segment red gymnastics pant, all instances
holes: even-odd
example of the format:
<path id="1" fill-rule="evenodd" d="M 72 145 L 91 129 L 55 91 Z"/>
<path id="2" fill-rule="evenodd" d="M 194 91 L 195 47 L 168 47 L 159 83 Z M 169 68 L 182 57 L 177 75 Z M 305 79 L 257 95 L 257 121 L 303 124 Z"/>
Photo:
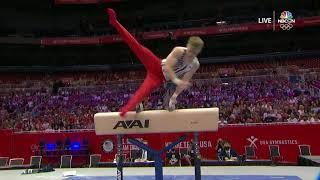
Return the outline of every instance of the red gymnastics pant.
<path id="1" fill-rule="evenodd" d="M 111 23 L 117 30 L 121 37 L 134 53 L 138 58 L 144 66 L 147 71 L 146 77 L 143 83 L 135 93 L 129 100 L 127 104 L 120 109 L 120 116 L 124 116 L 127 112 L 133 110 L 137 104 L 139 104 L 146 97 L 150 95 L 152 91 L 159 87 L 164 83 L 165 79 L 162 71 L 161 64 L 161 60 L 148 49 L 139 43 L 118 21 Z"/>

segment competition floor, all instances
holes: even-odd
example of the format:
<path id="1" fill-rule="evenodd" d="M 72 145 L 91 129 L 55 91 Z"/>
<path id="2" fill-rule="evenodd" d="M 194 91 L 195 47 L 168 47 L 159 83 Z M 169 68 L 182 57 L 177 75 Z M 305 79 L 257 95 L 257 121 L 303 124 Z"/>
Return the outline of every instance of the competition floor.
<path id="1" fill-rule="evenodd" d="M 320 172 L 320 167 L 306 167 L 284 166 L 276 166 L 272 167 L 260 166 L 213 166 L 209 167 L 201 167 L 202 175 L 202 180 L 276 180 L 320 180 L 318 177 Z M 116 179 L 116 168 L 75 168 L 71 169 L 56 169 L 52 172 L 22 175 L 23 170 L 8 170 L 0 171 L 0 180 L 14 180 L 23 179 L 28 180 L 41 179 L 45 180 L 46 179 L 55 180 L 59 179 L 76 180 L 112 180 Z M 164 170 L 164 180 L 194 180 L 194 167 L 166 167 Z M 124 180 L 145 180 L 154 179 L 154 168 L 145 168 L 124 168 Z M 68 174 L 71 176 L 64 176 L 64 174 Z"/>

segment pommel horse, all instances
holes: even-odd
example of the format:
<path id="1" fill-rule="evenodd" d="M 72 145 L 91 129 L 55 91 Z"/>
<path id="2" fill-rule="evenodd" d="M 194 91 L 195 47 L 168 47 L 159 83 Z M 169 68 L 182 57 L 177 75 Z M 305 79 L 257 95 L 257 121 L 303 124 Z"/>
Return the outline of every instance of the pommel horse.
<path id="1" fill-rule="evenodd" d="M 199 132 L 208 132 L 217 131 L 218 127 L 219 113 L 219 108 L 199 108 L 197 109 L 181 109 L 170 112 L 163 110 L 157 110 L 145 111 L 138 113 L 132 112 L 128 112 L 125 118 L 120 117 L 118 112 L 98 113 L 94 115 L 95 129 L 96 135 L 117 135 L 118 146 L 117 171 L 117 180 L 123 180 L 123 163 L 122 140 L 122 135 L 127 134 L 137 134 L 160 133 L 174 133 L 183 132 L 187 133 L 194 132 L 194 148 L 195 155 L 194 159 L 195 169 L 195 180 L 201 180 L 201 165 L 199 143 Z M 145 150 L 152 155 L 155 161 L 155 180 L 163 180 L 163 171 L 161 154 L 167 151 L 186 139 L 186 136 L 182 136 L 175 142 L 169 145 L 160 151 L 155 151 L 138 140 L 129 138 L 129 142 Z"/>

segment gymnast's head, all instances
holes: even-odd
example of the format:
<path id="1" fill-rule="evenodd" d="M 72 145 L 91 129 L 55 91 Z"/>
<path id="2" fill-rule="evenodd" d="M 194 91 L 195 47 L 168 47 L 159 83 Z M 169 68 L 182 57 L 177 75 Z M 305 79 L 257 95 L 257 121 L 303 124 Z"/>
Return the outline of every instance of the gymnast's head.
<path id="1" fill-rule="evenodd" d="M 202 39 L 200 37 L 196 36 L 192 36 L 188 39 L 187 48 L 187 52 L 186 52 L 188 57 L 196 57 L 201 51 L 204 45 L 204 43 Z"/>

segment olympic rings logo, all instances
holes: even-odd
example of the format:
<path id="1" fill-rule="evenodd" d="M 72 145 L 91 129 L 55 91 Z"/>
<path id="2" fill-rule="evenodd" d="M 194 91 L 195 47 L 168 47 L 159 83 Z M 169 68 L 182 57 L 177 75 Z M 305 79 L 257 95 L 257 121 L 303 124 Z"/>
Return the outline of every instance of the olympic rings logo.
<path id="1" fill-rule="evenodd" d="M 289 30 L 293 28 L 293 24 L 292 23 L 282 24 L 281 22 L 280 27 L 282 30 Z"/>

